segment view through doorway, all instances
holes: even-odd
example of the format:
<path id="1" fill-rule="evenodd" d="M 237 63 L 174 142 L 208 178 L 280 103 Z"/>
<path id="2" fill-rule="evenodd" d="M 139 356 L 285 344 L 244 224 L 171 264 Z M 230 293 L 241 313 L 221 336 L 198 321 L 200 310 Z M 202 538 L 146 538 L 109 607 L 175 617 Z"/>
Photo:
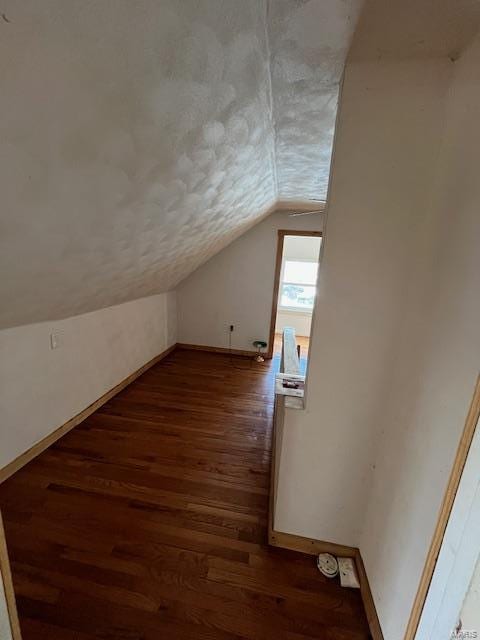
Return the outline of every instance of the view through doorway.
<path id="1" fill-rule="evenodd" d="M 275 350 L 281 350 L 281 338 L 283 331 L 286 327 L 292 327 L 295 331 L 297 342 L 300 348 L 300 363 L 303 374 L 305 373 L 309 347 L 313 309 L 315 304 L 316 286 L 321 239 L 321 232 L 311 231 L 279 231 L 279 239 L 278 244 L 271 326 L 270 344 L 274 345 Z"/>

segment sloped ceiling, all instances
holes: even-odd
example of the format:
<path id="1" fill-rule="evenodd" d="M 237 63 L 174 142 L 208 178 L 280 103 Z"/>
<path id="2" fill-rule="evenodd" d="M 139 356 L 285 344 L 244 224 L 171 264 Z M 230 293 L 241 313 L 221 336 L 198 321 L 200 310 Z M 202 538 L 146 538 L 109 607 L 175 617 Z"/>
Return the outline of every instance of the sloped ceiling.
<path id="1" fill-rule="evenodd" d="M 0 21 L 0 180 L 2 200 L 0 215 L 0 328 L 70 316 L 170 289 L 211 256 L 263 217 L 277 199 L 325 199 L 339 78 L 360 2 L 353 0 L 151 0 L 3 0 Z"/>
<path id="2" fill-rule="evenodd" d="M 271 66 L 274 122 L 275 126 L 275 154 L 278 185 L 278 195 L 281 200 L 301 199 L 314 200 L 326 200 L 331 155 L 340 81 L 348 48 L 362 4 L 360 0 L 343 2 L 335 0 L 326 0 L 306 2 L 294 2 L 290 0 L 272 0 L 269 5 L 268 28 L 271 53 Z"/>

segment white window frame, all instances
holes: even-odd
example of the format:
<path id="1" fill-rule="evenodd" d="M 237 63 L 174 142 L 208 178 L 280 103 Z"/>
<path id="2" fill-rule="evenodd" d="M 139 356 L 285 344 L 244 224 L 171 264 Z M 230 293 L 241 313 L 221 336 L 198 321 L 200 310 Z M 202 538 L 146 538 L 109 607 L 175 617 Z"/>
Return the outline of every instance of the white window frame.
<path id="1" fill-rule="evenodd" d="M 314 284 L 308 284 L 297 282 L 284 281 L 284 275 L 286 262 L 303 262 L 317 265 L 317 280 L 318 278 L 318 261 L 298 258 L 284 258 L 282 262 L 280 277 L 278 310 L 301 315 L 310 316 L 312 315 L 315 302 L 310 310 L 304 307 L 291 306 L 281 305 L 283 286 L 288 285 L 303 287 L 314 287 L 316 296 L 316 280 Z"/>

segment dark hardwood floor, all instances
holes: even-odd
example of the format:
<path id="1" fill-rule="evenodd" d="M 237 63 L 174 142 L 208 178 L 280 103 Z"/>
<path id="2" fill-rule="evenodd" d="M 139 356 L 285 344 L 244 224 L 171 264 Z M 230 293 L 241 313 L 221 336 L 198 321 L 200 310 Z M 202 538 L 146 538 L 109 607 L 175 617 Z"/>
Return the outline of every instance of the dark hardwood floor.
<path id="1" fill-rule="evenodd" d="M 345 589 L 319 575 L 313 557 L 267 547 L 266 538 L 273 390 L 272 363 L 258 364 L 244 358 L 190 351 L 176 351 L 142 376 L 67 435 L 0 486 L 0 503 L 3 513 L 24 640 L 135 640 L 184 639 L 215 640 L 240 639 L 271 640 L 318 638 L 325 640 L 364 640 L 370 637 L 359 591 Z"/>

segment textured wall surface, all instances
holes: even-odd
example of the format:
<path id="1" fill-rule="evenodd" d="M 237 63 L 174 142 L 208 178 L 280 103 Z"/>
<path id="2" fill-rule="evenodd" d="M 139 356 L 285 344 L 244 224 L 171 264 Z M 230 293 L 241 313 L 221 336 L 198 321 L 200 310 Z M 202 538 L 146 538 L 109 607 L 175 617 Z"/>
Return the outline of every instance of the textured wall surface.
<path id="1" fill-rule="evenodd" d="M 1 21 L 0 171 L 2 199 L 1 270 L 1 327 L 70 316 L 172 288 L 181 279 L 260 217 L 276 198 L 273 176 L 273 136 L 270 107 L 269 70 L 263 3 L 256 0 L 186 1 L 120 0 L 96 2 L 53 0 L 6 1 L 2 8 L 9 22 Z"/>
<path id="2" fill-rule="evenodd" d="M 3 0 L 0 24 L 0 141 L 0 185 L 2 196 L 0 219 L 0 328 L 67 317 L 171 289 L 193 270 L 262 218 L 277 198 L 322 199 L 325 194 L 339 74 L 352 21 L 349 8 L 359 0 L 144 0 L 68 0 Z M 272 87 L 277 94 L 273 119 Z"/>
<path id="3" fill-rule="evenodd" d="M 338 98 L 339 85 L 348 48 L 362 4 L 362 0 L 349 0 L 342 2 L 335 0 L 308 1 L 302 0 L 272 0 L 269 4 L 268 27 L 271 61 L 273 104 L 275 127 L 276 167 L 279 195 L 281 199 L 326 199 Z"/>

